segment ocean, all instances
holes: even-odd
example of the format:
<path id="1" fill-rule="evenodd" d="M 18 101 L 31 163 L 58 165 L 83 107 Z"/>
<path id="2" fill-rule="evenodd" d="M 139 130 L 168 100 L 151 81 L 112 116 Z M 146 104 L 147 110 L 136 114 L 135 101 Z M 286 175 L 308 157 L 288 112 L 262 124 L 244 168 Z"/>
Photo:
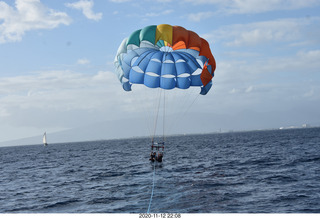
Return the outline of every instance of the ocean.
<path id="1" fill-rule="evenodd" d="M 144 138 L 53 144 L 46 146 L 38 145 L 7 147 L 0 148 L 0 213 L 146 213 L 150 203 L 150 213 L 320 213 L 320 128 L 307 128 L 303 129 L 274 130 L 193 135 L 173 136 L 166 138 L 166 147 L 163 162 L 154 164 L 149 161 L 150 149 L 150 139 Z"/>

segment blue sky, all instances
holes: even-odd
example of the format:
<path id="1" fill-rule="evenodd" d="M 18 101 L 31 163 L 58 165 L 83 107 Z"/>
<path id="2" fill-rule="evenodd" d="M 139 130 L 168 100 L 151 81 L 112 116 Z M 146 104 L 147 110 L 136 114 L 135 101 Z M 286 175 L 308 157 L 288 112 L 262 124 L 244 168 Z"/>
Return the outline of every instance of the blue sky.
<path id="1" fill-rule="evenodd" d="M 120 42 L 134 31 L 148 25 L 167 24 L 182 26 L 197 33 L 208 41 L 217 64 L 212 90 L 206 96 L 199 98 L 190 111 L 194 117 L 199 116 L 199 123 L 192 124 L 193 128 L 189 132 L 197 132 L 204 129 L 208 132 L 220 129 L 227 130 L 277 128 L 281 126 L 299 126 L 304 123 L 320 125 L 320 71 L 320 0 L 200 0 L 196 1 L 186 0 L 158 0 L 56 0 L 0 0 L 0 142 L 37 135 L 45 131 L 54 132 L 114 120 L 123 120 L 140 117 L 141 113 L 128 93 L 123 91 L 114 73 L 113 60 Z M 130 130 L 126 130 L 123 126 L 123 134 L 115 137 L 130 137 Z M 211 122 L 203 123 L 204 114 Z"/>

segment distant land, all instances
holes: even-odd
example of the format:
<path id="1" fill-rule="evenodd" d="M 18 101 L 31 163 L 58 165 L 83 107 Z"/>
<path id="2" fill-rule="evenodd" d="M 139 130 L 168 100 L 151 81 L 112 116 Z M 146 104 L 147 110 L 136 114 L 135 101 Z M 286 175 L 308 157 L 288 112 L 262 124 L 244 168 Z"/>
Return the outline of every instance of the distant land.
<path id="1" fill-rule="evenodd" d="M 197 114 L 197 115 L 190 113 L 183 116 L 176 122 L 177 115 L 165 117 L 168 124 L 165 131 L 166 135 L 197 134 L 227 132 L 249 131 L 256 130 L 284 129 L 297 128 L 306 128 L 319 126 L 320 122 L 315 121 L 307 123 L 303 120 L 292 123 L 288 115 L 285 116 L 281 114 L 269 113 L 260 113 L 250 111 L 246 111 L 234 116 L 219 115 L 215 114 Z M 141 137 L 150 137 L 150 131 L 146 125 L 146 118 L 133 118 L 124 120 L 105 121 L 82 127 L 75 128 L 58 132 L 51 133 L 44 129 L 43 132 L 47 131 L 47 139 L 49 144 L 57 143 L 90 141 Z M 42 144 L 42 133 L 39 133 L 39 135 L 31 137 L 2 142 L 0 142 L 0 146 L 36 145 L 38 144 Z"/>
<path id="2" fill-rule="evenodd" d="M 150 136 L 142 135 L 132 136 L 130 137 L 126 136 L 115 138 L 111 136 L 103 138 L 100 134 L 95 137 L 91 135 L 91 138 L 84 136 L 80 139 L 78 135 L 79 131 L 83 133 L 89 130 L 84 130 L 79 129 L 75 129 L 59 132 L 51 133 L 50 138 L 54 140 L 49 143 L 54 144 L 58 143 L 81 142 L 89 141 L 110 140 L 119 139 L 142 138 L 147 138 Z M 309 127 L 301 126 L 302 127 L 294 126 L 284 127 L 268 129 L 246 130 L 218 130 L 214 132 L 202 133 L 182 133 L 170 134 L 167 136 L 177 136 L 190 135 L 213 134 L 221 133 L 242 132 L 258 131 L 279 130 L 295 129 L 308 128 L 316 128 L 320 126 L 307 126 Z M 9 141 L 4 142 L 0 142 L 0 147 L 12 146 L 33 145 L 42 145 L 41 141 L 42 139 L 42 135 L 38 135 L 40 136 L 36 136 Z M 60 139 L 58 141 L 53 139 Z M 77 134 L 73 133 L 76 132 Z"/>

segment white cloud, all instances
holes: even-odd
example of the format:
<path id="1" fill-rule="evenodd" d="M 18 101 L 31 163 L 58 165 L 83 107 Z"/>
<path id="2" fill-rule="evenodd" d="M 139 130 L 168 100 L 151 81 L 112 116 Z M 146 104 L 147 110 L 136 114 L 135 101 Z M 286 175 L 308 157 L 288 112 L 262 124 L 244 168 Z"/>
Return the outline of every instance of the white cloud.
<path id="1" fill-rule="evenodd" d="M 252 92 L 254 88 L 252 87 L 254 86 L 250 86 L 244 91 L 247 93 L 248 93 Z"/>
<path id="2" fill-rule="evenodd" d="M 150 89 L 144 86 L 133 86 L 133 92 L 128 92 L 124 91 L 117 77 L 113 72 L 105 71 L 100 71 L 95 74 L 86 74 L 68 71 L 48 71 L 28 75 L 9 77 L 0 77 L 0 117 L 2 125 L 6 123 L 18 126 L 23 124 L 26 126 L 39 127 L 43 127 L 43 121 L 48 121 L 48 126 L 66 128 L 81 125 L 80 121 L 86 120 L 86 124 L 103 120 L 110 120 L 121 119 L 124 115 L 128 117 L 147 112 L 150 107 L 149 113 L 153 113 L 157 102 L 155 96 L 159 95 L 158 89 Z M 183 90 L 175 89 L 175 91 L 168 91 L 168 96 L 165 103 L 172 107 L 169 114 L 176 111 L 169 103 L 171 98 L 182 96 L 186 101 L 191 95 L 186 95 L 187 91 Z M 200 91 L 199 87 L 194 89 L 188 89 L 196 98 Z"/>
<path id="3" fill-rule="evenodd" d="M 320 67 L 320 62 L 316 61 L 320 59 L 320 50 L 312 50 L 308 51 L 300 51 L 295 54 L 288 56 L 272 56 L 268 57 L 266 56 L 260 59 L 248 58 L 241 59 L 241 54 L 239 60 L 233 59 L 222 60 L 217 63 L 217 69 L 215 73 L 215 80 L 219 80 L 222 85 L 230 84 L 230 86 L 234 87 L 234 83 L 245 86 L 251 86 L 253 82 L 259 81 L 259 78 L 268 78 L 277 81 L 277 78 L 286 78 L 287 81 L 294 80 L 303 80 L 305 81 L 310 78 L 320 77 L 318 74 Z M 253 92 L 255 89 L 251 89 Z"/>
<path id="4" fill-rule="evenodd" d="M 170 14 L 174 12 L 175 11 L 171 9 L 167 9 L 169 10 L 165 10 L 157 13 L 156 12 L 152 12 L 146 13 L 146 15 L 144 16 L 149 17 L 155 17 L 159 16 L 166 15 Z"/>
<path id="5" fill-rule="evenodd" d="M 217 61 L 217 70 L 213 79 L 213 89 L 208 95 L 214 94 L 214 101 L 219 103 L 219 110 L 229 112 L 233 110 L 250 109 L 260 111 L 280 109 L 285 110 L 289 110 L 293 107 L 297 107 L 307 102 L 320 103 L 320 87 L 319 83 L 320 77 L 319 73 L 320 63 L 315 60 L 320 60 L 320 50 L 311 50 L 309 51 L 300 51 L 295 54 L 282 57 L 265 57 L 262 59 L 246 58 L 238 60 L 230 59 Z"/>
<path id="6" fill-rule="evenodd" d="M 10 77 L 0 77 L 0 129 L 7 127 L 25 127 L 26 130 L 37 130 L 42 129 L 53 130 L 58 127 L 61 130 L 81 126 L 106 120 L 121 118 L 122 112 L 129 106 L 124 104 L 127 97 L 121 87 L 121 85 L 116 76 L 113 72 L 103 71 L 91 75 L 68 71 L 48 71 L 29 75 Z M 38 133 L 35 132 L 28 135 L 35 135 Z M 23 137 L 24 133 L 18 133 Z"/>
<path id="7" fill-rule="evenodd" d="M 6 117 L 11 115 L 10 114 L 7 110 L 8 109 L 0 108 L 0 118 L 2 117 Z"/>
<path id="8" fill-rule="evenodd" d="M 81 10 L 84 15 L 89 19 L 93 20 L 98 21 L 101 19 L 103 14 L 101 13 L 94 13 L 93 10 L 94 2 L 91 0 L 92 1 L 86 0 L 80 0 L 80 1 L 72 3 L 66 3 L 66 6 L 72 8 L 79 10 Z"/>
<path id="9" fill-rule="evenodd" d="M 200 22 L 202 20 L 207 19 L 213 16 L 215 14 L 212 12 L 200 12 L 198 13 L 190 13 L 188 16 L 188 20 L 195 22 Z"/>
<path id="10" fill-rule="evenodd" d="M 195 4 L 206 4 L 204 5 L 212 4 L 217 5 L 219 9 L 218 9 L 221 13 L 238 14 L 246 14 L 246 13 L 250 14 L 261 13 L 270 11 L 285 10 L 293 10 L 307 8 L 315 6 L 320 4 L 320 2 L 316 0 L 308 0 L 310 1 L 302 0 L 199 0 L 195 1 L 191 0 L 184 0 L 187 2 L 191 2 Z"/>
<path id="11" fill-rule="evenodd" d="M 139 116 L 149 116 L 151 120 L 145 121 L 153 123 L 152 114 L 157 102 L 158 89 L 150 89 L 144 86 L 133 86 L 133 92 L 127 92 L 123 90 L 121 84 L 113 72 L 105 71 L 100 71 L 92 75 L 68 71 L 49 71 L 29 75 L 10 77 L 0 77 L 0 129 L 5 129 L 5 127 L 24 127 L 29 130 L 36 130 L 31 135 L 35 135 L 39 133 L 41 129 L 52 130 L 58 127 L 60 130 L 93 124 L 108 120 L 115 120 L 133 118 Z M 190 95 L 185 96 L 185 90 L 180 90 L 184 95 L 184 100 L 188 99 Z M 176 112 L 175 108 L 170 107 L 169 113 Z M 200 89 L 192 93 L 197 97 Z M 166 97 L 166 104 L 170 103 L 170 98 Z M 175 95 L 167 95 L 170 97 L 178 97 Z"/>
<path id="12" fill-rule="evenodd" d="M 83 59 L 79 59 L 77 62 L 77 64 L 84 65 L 91 63 L 89 62 L 91 61 L 85 58 L 81 58 Z"/>
<path id="13" fill-rule="evenodd" d="M 108 81 L 115 79 L 114 74 L 112 72 L 104 71 L 100 71 L 92 77 L 93 82 L 106 83 L 108 83 Z M 120 82 L 119 84 L 117 80 L 116 83 L 112 83 L 116 86 L 119 85 L 120 87 Z"/>
<path id="14" fill-rule="evenodd" d="M 48 109 L 50 108 L 62 110 L 69 109 L 87 109 L 96 107 L 102 103 L 99 99 L 103 93 L 108 91 L 101 91 L 108 87 L 110 89 L 115 85 L 121 87 L 117 80 L 115 75 L 111 72 L 99 72 L 93 75 L 89 75 L 67 71 L 50 71 L 35 74 L 12 77 L 4 77 L 0 78 L 0 99 L 2 112 L 10 112 L 10 109 L 15 108 L 22 108 L 26 109 L 33 108 L 39 108 Z M 107 83 L 110 86 L 106 86 Z"/>
<path id="15" fill-rule="evenodd" d="M 249 46 L 264 45 L 271 42 L 287 42 L 291 45 L 304 45 L 308 43 L 306 42 L 312 43 L 317 42 L 319 37 L 319 33 L 315 32 L 309 35 L 307 34 L 313 29 L 319 28 L 320 17 L 314 17 L 310 18 L 303 18 L 281 19 L 243 24 L 237 24 L 233 25 L 225 26 L 211 33 L 203 35 L 204 38 L 211 40 L 217 40 L 223 42 L 228 46 Z"/>
<path id="16" fill-rule="evenodd" d="M 57 27 L 62 24 L 67 25 L 71 24 L 71 19 L 66 13 L 60 12 L 50 9 L 46 7 L 38 0 L 15 0 L 15 8 L 10 6 L 4 2 L 0 2 L 0 22 L 3 21 L 0 24 L 0 43 L 13 42 L 21 40 L 26 31 L 41 29 L 53 29 Z"/>
<path id="17" fill-rule="evenodd" d="M 229 94 L 233 94 L 239 92 L 237 89 L 233 88 L 229 91 Z"/>
<path id="18" fill-rule="evenodd" d="M 122 3 L 132 1 L 130 0 L 110 0 L 111 2 L 118 3 Z"/>

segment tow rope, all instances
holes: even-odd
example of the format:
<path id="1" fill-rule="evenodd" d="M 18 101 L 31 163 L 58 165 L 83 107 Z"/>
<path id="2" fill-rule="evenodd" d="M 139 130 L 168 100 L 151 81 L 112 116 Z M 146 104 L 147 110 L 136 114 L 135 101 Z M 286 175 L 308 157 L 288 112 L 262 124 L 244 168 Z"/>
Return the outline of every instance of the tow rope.
<path id="1" fill-rule="evenodd" d="M 153 182 L 151 195 L 149 203 L 149 206 L 147 212 L 148 214 L 150 211 L 151 205 L 154 192 L 155 178 L 155 168 L 156 170 L 155 165 L 156 161 L 154 161 L 154 165 L 153 178 Z"/>

